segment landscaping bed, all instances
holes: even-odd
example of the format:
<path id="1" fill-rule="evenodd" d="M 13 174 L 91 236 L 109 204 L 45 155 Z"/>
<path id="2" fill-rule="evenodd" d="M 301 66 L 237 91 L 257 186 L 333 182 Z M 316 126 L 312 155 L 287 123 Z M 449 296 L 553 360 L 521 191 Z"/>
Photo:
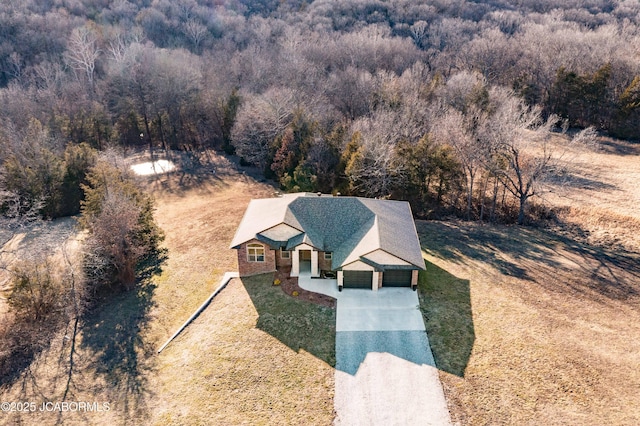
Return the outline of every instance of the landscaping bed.
<path id="1" fill-rule="evenodd" d="M 329 296 L 305 290 L 299 287 L 297 277 L 289 277 L 290 273 L 291 267 L 282 267 L 275 273 L 274 280 L 279 280 L 280 286 L 285 293 L 293 297 L 297 297 L 301 300 L 305 300 L 326 307 L 335 308 L 336 304 L 336 300 Z"/>

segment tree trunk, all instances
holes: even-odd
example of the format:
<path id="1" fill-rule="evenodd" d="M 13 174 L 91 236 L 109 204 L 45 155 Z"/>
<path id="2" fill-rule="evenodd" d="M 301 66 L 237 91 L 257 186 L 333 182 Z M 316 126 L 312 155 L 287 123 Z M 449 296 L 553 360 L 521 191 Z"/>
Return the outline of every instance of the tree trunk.
<path id="1" fill-rule="evenodd" d="M 163 128 L 162 118 L 160 113 L 157 114 L 158 120 L 158 127 L 160 135 L 162 147 L 164 152 L 166 153 L 167 149 L 164 133 Z"/>
<path id="2" fill-rule="evenodd" d="M 489 175 L 484 180 L 481 195 L 480 218 L 479 216 L 479 218 L 480 222 L 482 222 L 484 216 L 485 204 L 486 192 L 488 184 L 489 179 Z"/>
<path id="3" fill-rule="evenodd" d="M 525 216 L 525 205 L 528 197 L 522 195 L 519 199 L 520 204 L 519 211 L 518 220 L 517 224 L 519 225 L 523 225 L 524 224 Z"/>
<path id="4" fill-rule="evenodd" d="M 437 194 L 437 202 L 438 206 L 440 206 L 443 193 L 443 189 L 444 179 L 441 175 L 439 178 L 439 180 Z"/>
<path id="5" fill-rule="evenodd" d="M 497 200 L 499 188 L 499 180 L 497 176 L 496 175 L 494 182 L 493 197 L 492 202 L 492 206 L 490 214 L 490 222 L 494 223 L 495 219 L 495 213 L 497 205 Z"/>
<path id="6" fill-rule="evenodd" d="M 148 118 L 146 112 L 147 111 L 143 111 L 143 118 L 145 126 L 145 130 L 146 130 L 149 147 L 150 157 L 152 162 L 154 157 L 153 154 L 153 142 L 151 136 L 150 128 Z"/>
<path id="7" fill-rule="evenodd" d="M 472 201 L 474 182 L 474 174 L 470 172 L 469 183 L 469 187 L 467 199 L 467 220 L 471 221 L 471 215 Z"/>
<path id="8" fill-rule="evenodd" d="M 145 98 L 142 87 L 138 83 L 138 95 L 140 102 L 141 110 L 145 127 L 146 135 L 148 140 L 150 156 L 152 162 L 154 157 L 153 152 L 153 141 L 152 141 L 150 128 L 146 105 Z"/>

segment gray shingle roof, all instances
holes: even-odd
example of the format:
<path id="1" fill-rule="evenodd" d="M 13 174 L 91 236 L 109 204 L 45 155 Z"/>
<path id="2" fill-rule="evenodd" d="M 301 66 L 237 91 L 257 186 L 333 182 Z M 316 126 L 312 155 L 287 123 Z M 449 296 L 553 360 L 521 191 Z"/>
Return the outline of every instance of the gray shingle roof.
<path id="1" fill-rule="evenodd" d="M 403 201 L 382 200 L 352 197 L 319 196 L 307 193 L 285 194 L 277 198 L 251 200 L 231 245 L 235 249 L 241 244 L 257 237 L 264 242 L 269 243 L 260 233 L 282 222 L 304 232 L 291 238 L 286 242 L 273 242 L 273 248 L 284 246 L 290 250 L 303 242 L 320 250 L 333 252 L 332 261 L 333 270 L 357 260 L 367 254 L 379 249 L 383 250 L 419 268 L 425 268 L 420 246 L 409 204 Z"/>

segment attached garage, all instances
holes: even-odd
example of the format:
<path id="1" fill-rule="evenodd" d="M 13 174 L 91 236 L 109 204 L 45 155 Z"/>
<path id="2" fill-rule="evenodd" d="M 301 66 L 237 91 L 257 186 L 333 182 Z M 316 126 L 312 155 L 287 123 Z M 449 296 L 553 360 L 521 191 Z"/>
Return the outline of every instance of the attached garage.
<path id="1" fill-rule="evenodd" d="M 412 278 L 412 270 L 386 270 L 383 273 L 382 287 L 410 287 Z"/>
<path id="2" fill-rule="evenodd" d="M 371 289 L 372 287 L 373 271 L 353 271 L 345 270 L 343 277 L 343 288 L 362 288 Z"/>

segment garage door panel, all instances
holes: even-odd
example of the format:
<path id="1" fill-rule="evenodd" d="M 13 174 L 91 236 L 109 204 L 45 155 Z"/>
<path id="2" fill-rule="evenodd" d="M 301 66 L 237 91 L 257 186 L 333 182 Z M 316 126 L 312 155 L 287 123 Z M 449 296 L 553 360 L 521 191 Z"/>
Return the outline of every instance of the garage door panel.
<path id="1" fill-rule="evenodd" d="M 371 289 L 372 285 L 373 271 L 343 271 L 343 288 L 364 288 Z"/>
<path id="2" fill-rule="evenodd" d="M 411 287 L 412 271 L 410 270 L 388 270 L 383 273 L 383 281 L 382 283 L 383 287 Z"/>

